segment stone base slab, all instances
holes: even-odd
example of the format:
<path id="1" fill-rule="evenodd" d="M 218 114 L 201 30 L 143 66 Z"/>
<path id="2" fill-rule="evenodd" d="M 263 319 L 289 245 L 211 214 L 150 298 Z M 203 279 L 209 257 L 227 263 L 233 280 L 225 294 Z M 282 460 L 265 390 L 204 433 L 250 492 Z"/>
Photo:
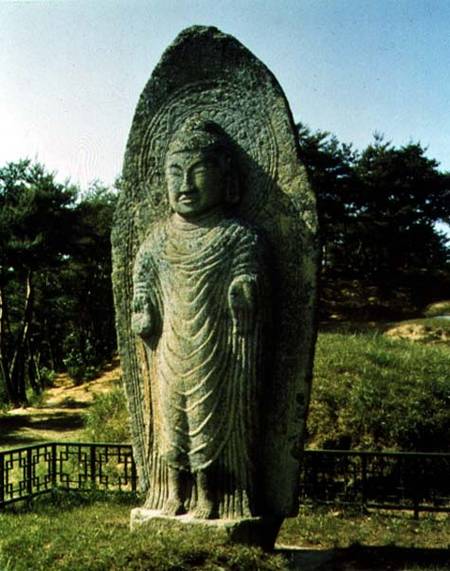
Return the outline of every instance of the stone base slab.
<path id="1" fill-rule="evenodd" d="M 163 515 L 161 511 L 142 508 L 136 508 L 131 511 L 130 528 L 134 531 L 143 527 L 149 530 L 166 529 L 175 529 L 180 525 L 197 526 L 206 530 L 210 530 L 219 535 L 224 542 L 249 544 L 256 545 L 268 550 L 272 549 L 282 522 L 282 518 L 255 517 L 236 519 L 198 519 L 189 514 L 174 516 Z"/>

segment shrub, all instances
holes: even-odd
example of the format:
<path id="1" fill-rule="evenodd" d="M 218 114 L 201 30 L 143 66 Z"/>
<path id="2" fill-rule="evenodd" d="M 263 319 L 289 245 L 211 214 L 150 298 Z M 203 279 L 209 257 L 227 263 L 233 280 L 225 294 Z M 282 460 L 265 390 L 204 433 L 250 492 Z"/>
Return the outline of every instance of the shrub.
<path id="1" fill-rule="evenodd" d="M 64 364 L 69 375 L 77 384 L 94 379 L 99 373 L 102 367 L 105 363 L 104 356 L 98 353 L 89 338 L 83 338 L 80 332 L 76 333 L 71 333 L 64 339 L 64 350 L 65 356 L 63 360 Z"/>
<path id="2" fill-rule="evenodd" d="M 84 416 L 85 424 L 85 436 L 87 440 L 97 442 L 112 442 L 125 443 L 130 441 L 130 433 L 128 411 L 127 411 L 125 395 L 122 387 L 117 385 L 108 393 L 96 395 L 93 402 Z"/>
<path id="3" fill-rule="evenodd" d="M 55 384 L 54 383 L 56 377 L 56 373 L 55 371 L 44 366 L 40 368 L 39 373 L 40 380 L 42 387 L 46 388 L 51 387 Z"/>
<path id="4" fill-rule="evenodd" d="M 74 380 L 76 384 L 80 384 L 84 381 L 88 381 L 93 379 L 100 373 L 100 367 L 95 365 L 89 364 L 85 362 L 80 353 L 73 351 L 71 351 L 66 358 L 63 359 L 65 366 L 70 377 Z"/>
<path id="5" fill-rule="evenodd" d="M 45 399 L 45 391 L 42 390 L 38 392 L 35 391 L 31 388 L 27 388 L 26 393 L 28 406 L 34 407 L 36 408 L 40 408 L 44 405 Z"/>

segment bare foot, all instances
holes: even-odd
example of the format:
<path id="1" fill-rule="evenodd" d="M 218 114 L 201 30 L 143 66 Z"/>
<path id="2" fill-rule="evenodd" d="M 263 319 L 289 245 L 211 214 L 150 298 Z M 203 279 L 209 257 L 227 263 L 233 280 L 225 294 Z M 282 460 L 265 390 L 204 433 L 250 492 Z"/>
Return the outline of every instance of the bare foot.
<path id="1" fill-rule="evenodd" d="M 184 514 L 186 511 L 182 501 L 176 498 L 169 498 L 164 504 L 160 514 L 170 516 L 176 516 Z"/>
<path id="2" fill-rule="evenodd" d="M 196 506 L 192 512 L 193 516 L 198 519 L 215 519 L 217 516 L 217 506 L 212 497 L 212 491 L 213 487 L 211 475 L 207 470 L 203 470 L 196 473 L 196 478 L 198 497 Z"/>
<path id="3" fill-rule="evenodd" d="M 216 515 L 215 511 L 216 512 L 214 504 L 211 500 L 203 499 L 197 503 L 197 505 L 191 514 L 197 519 L 215 519 Z"/>
<path id="4" fill-rule="evenodd" d="M 169 467 L 168 476 L 168 498 L 164 503 L 161 512 L 162 515 L 173 516 L 183 515 L 186 512 L 183 501 L 181 499 L 181 476 L 180 471 Z"/>

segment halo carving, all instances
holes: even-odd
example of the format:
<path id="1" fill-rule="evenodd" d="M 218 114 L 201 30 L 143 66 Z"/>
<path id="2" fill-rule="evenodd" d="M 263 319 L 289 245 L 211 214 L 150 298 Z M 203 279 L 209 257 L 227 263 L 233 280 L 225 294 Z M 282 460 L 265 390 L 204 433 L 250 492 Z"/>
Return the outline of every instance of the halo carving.
<path id="1" fill-rule="evenodd" d="M 277 175 L 278 161 L 278 149 L 275 134 L 269 118 L 263 111 L 264 107 L 252 105 L 251 93 L 242 91 L 242 86 L 231 82 L 217 80 L 208 82 L 201 81 L 189 84 L 174 92 L 154 116 L 148 126 L 143 138 L 138 163 L 141 192 L 149 196 L 150 201 L 166 201 L 165 196 L 161 196 L 161 189 L 164 185 L 164 160 L 172 133 L 177 131 L 190 115 L 195 113 L 220 125 L 234 141 L 240 153 L 243 193 L 240 211 L 249 214 L 263 204 Z M 265 173 L 264 179 L 259 175 L 260 171 Z"/>

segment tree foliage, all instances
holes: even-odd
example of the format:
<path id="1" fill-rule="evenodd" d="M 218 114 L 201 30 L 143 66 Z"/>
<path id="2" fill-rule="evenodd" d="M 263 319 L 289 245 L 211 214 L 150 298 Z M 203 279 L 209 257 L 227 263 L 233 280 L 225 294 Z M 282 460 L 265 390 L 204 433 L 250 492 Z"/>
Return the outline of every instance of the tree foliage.
<path id="1" fill-rule="evenodd" d="M 84 193 L 70 183 L 60 183 L 41 164 L 23 160 L 0 167 L 0 399 L 16 404 L 25 403 L 27 386 L 39 393 L 50 371 L 66 369 L 77 380 L 93 376 L 101 364 L 110 358 L 115 348 L 114 316 L 111 287 L 110 230 L 117 195 L 97 181 Z M 298 131 L 301 155 L 317 193 L 323 256 L 321 311 L 324 318 L 336 312 L 352 318 L 401 317 L 393 311 L 397 302 L 411 311 L 448 296 L 450 285 L 449 243 L 437 226 L 438 221 L 450 223 L 450 173 L 440 172 L 438 163 L 426 156 L 426 149 L 417 142 L 397 148 L 378 134 L 366 149 L 358 151 L 326 132 L 314 132 L 299 124 Z"/>
<path id="2" fill-rule="evenodd" d="M 343 144 L 327 132 L 313 132 L 299 124 L 299 138 L 301 154 L 318 197 L 319 216 L 322 234 L 324 288 L 335 288 L 338 282 L 356 280 L 367 298 L 368 287 L 375 288 L 378 299 L 392 300 L 400 291 L 405 292 L 411 307 L 417 308 L 444 295 L 450 281 L 448 239 L 438 229 L 437 222 L 450 222 L 450 173 L 441 172 L 436 161 L 426 157 L 426 149 L 416 142 L 397 148 L 376 133 L 373 143 L 361 152 L 355 151 L 351 145 Z"/>
<path id="3" fill-rule="evenodd" d="M 65 267 L 62 277 L 66 294 L 71 303 L 70 334 L 65 336 L 61 349 L 64 363 L 72 376 L 78 381 L 94 373 L 100 362 L 110 358 L 116 345 L 111 279 L 111 254 L 110 235 L 116 195 L 96 181 L 83 197 L 77 208 L 77 221 L 75 247 L 69 263 Z"/>
<path id="4" fill-rule="evenodd" d="M 99 184 L 94 184 L 89 193 L 80 199 L 78 189 L 68 183 L 56 183 L 54 173 L 47 172 L 43 165 L 26 159 L 0 168 L 0 378 L 4 399 L 14 404 L 23 404 L 27 402 L 26 391 L 27 383 L 38 393 L 43 387 L 42 371 L 60 369 L 68 355 L 77 353 L 81 364 L 94 363 L 112 353 L 114 342 L 110 274 L 109 233 L 115 197 Z M 91 350 L 88 356 L 87 345 Z"/>

